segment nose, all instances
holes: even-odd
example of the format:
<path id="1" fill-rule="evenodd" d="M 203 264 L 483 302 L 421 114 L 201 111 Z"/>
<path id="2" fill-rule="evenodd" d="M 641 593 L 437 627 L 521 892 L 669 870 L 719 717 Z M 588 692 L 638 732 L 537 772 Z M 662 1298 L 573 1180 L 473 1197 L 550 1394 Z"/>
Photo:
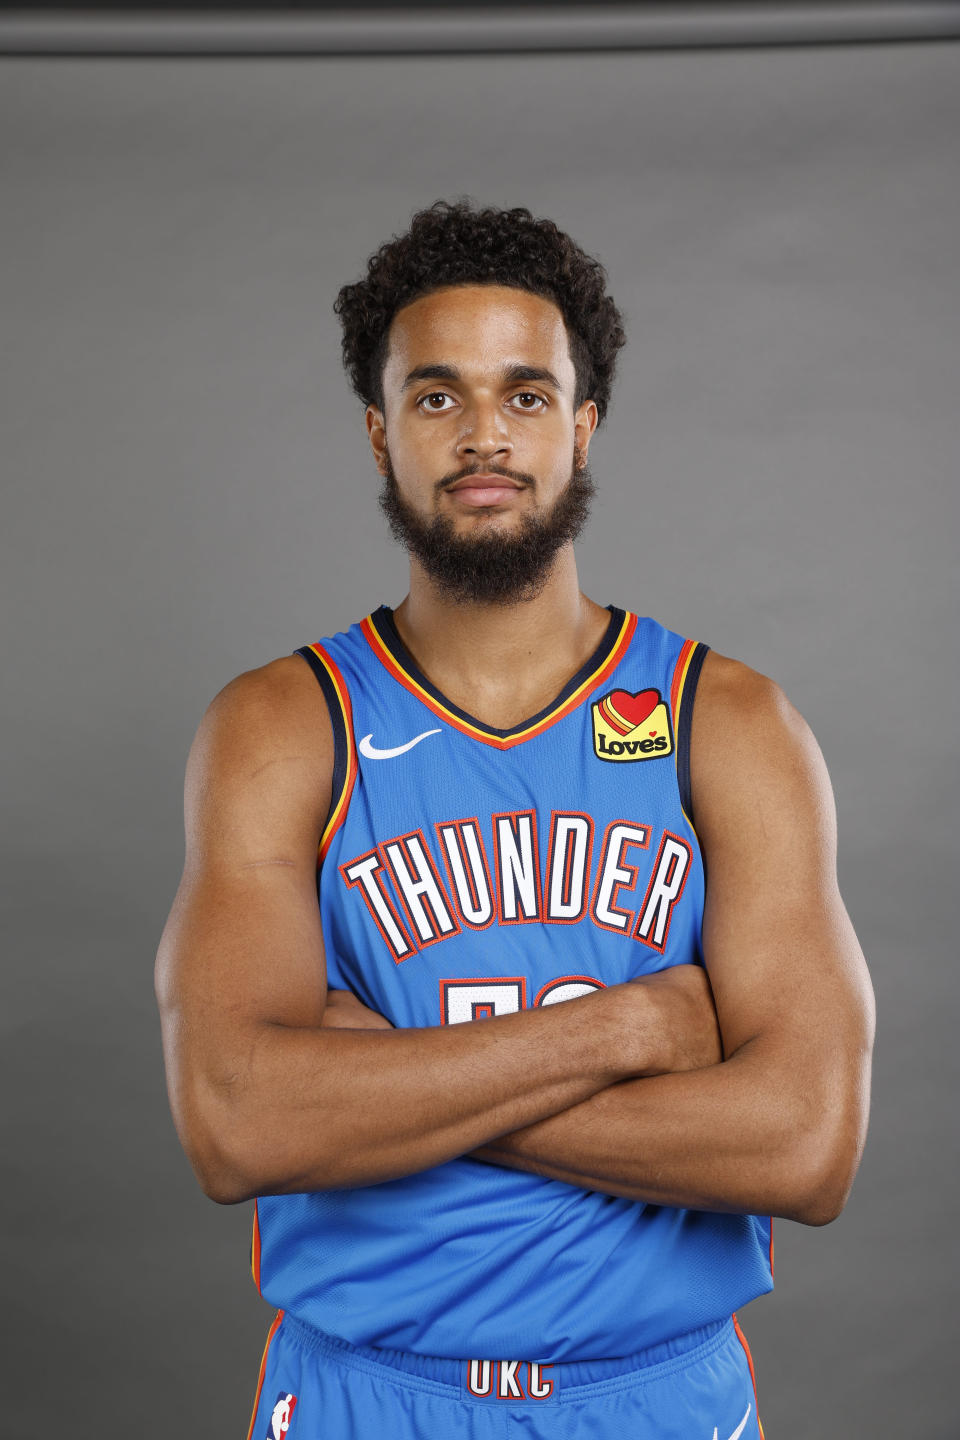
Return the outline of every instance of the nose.
<path id="1" fill-rule="evenodd" d="M 505 462 L 512 453 L 512 448 L 507 421 L 498 403 L 479 401 L 464 411 L 462 428 L 457 443 L 457 455 L 467 463 L 473 460 Z"/>

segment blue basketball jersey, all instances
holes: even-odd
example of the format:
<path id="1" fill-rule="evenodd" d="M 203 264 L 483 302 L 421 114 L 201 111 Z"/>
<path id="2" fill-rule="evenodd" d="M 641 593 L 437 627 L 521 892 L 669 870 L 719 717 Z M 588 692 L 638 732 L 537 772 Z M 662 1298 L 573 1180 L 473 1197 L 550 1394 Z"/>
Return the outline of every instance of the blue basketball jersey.
<path id="1" fill-rule="evenodd" d="M 348 989 L 400 1028 L 450 1024 L 556 1003 L 680 963 L 701 963 L 704 874 L 689 794 L 689 732 L 694 693 L 706 648 L 613 606 L 601 646 L 545 711 L 506 731 L 481 724 L 437 691 L 404 648 L 390 610 L 383 606 L 359 625 L 299 652 L 312 665 L 330 711 L 336 741 L 332 806 L 320 847 L 319 895 L 330 987 Z M 359 1188 L 259 1198 L 254 1239 L 254 1272 L 269 1303 L 348 1343 L 443 1357 L 522 1355 L 556 1363 L 628 1355 L 717 1321 L 772 1286 L 769 1219 L 648 1205 L 463 1157 L 401 1179 Z"/>

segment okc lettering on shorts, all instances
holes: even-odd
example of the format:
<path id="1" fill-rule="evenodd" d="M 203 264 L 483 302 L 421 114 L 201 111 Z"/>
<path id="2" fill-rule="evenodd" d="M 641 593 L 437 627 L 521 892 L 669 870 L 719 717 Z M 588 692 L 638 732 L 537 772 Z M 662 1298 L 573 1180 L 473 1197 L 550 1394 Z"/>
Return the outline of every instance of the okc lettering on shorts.
<path id="1" fill-rule="evenodd" d="M 466 1362 L 462 1388 L 468 1398 L 493 1402 L 504 1401 L 514 1404 L 528 1402 L 538 1403 L 554 1398 L 559 1388 L 552 1375 L 553 1365 L 538 1362 L 474 1359 Z"/>

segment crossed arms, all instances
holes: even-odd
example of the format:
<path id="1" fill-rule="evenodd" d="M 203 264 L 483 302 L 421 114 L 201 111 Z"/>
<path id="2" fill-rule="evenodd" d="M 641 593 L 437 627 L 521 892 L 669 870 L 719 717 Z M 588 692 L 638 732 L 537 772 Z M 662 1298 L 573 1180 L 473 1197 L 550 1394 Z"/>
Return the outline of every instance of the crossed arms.
<path id="1" fill-rule="evenodd" d="M 704 947 L 709 983 L 700 968 L 687 965 L 553 1006 L 456 1026 L 393 1030 L 346 996 L 332 994 L 329 1007 L 316 890 L 316 847 L 330 801 L 333 737 L 311 673 L 296 656 L 238 678 L 211 705 L 191 753 L 187 779 L 187 864 L 157 958 L 157 981 L 171 1106 L 182 1143 L 207 1194 L 225 1204 L 263 1194 L 369 1184 L 426 1168 L 463 1154 L 654 1203 L 779 1215 L 818 1225 L 840 1213 L 859 1162 L 866 1129 L 874 1005 L 864 962 L 836 887 L 833 802 L 822 758 L 805 724 L 769 681 L 712 653 L 703 667 L 694 714 L 691 757 L 697 827 L 708 870 Z"/>

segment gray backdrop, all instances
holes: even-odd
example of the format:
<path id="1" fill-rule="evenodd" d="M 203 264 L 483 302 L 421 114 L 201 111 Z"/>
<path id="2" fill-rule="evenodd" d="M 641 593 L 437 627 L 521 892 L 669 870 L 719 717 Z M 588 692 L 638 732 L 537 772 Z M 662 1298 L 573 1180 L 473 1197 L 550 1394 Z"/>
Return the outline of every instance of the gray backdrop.
<path id="1" fill-rule="evenodd" d="M 2 1270 L 7 1289 L 2 1434 L 243 1437 L 269 1314 L 247 1276 L 250 1206 L 219 1210 L 202 1197 L 179 1150 L 167 1112 L 151 977 L 154 949 L 182 864 L 181 779 L 188 743 L 208 698 L 234 674 L 338 628 L 404 593 L 405 560 L 386 538 L 359 413 L 339 369 L 339 334 L 329 308 L 336 290 L 417 206 L 459 192 L 552 215 L 605 261 L 631 332 L 613 411 L 591 454 L 601 493 L 580 557 L 587 592 L 655 616 L 776 677 L 813 724 L 831 767 L 840 807 L 841 881 L 875 977 L 880 1014 L 872 1136 L 849 1208 L 826 1230 L 776 1224 L 778 1292 L 746 1311 L 768 1440 L 957 1436 L 954 1394 L 956 985 L 950 943 L 955 897 L 952 566 L 958 378 L 960 49 L 920 46 L 833 50 L 333 61 L 7 61 L 0 66 L 5 563 L 8 942 Z"/>

